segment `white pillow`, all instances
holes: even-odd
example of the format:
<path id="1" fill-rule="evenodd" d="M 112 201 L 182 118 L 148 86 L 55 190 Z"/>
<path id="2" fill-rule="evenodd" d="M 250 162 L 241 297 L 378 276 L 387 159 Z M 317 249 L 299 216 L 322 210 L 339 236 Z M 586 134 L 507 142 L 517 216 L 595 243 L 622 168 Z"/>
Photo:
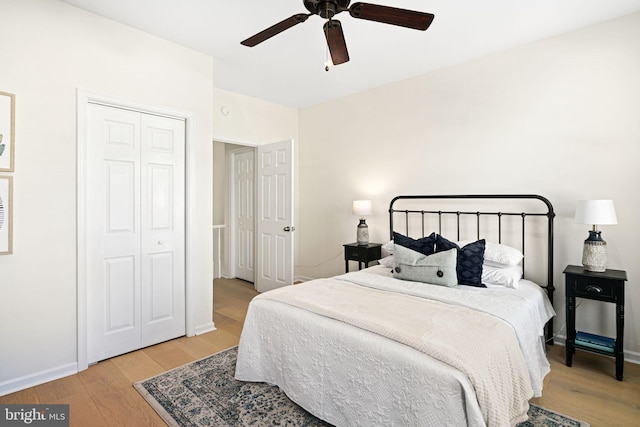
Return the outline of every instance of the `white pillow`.
<path id="1" fill-rule="evenodd" d="M 391 256 L 394 252 L 394 241 L 392 240 L 390 240 L 382 246 L 382 250 L 383 249 L 388 252 Z"/>
<path id="2" fill-rule="evenodd" d="M 521 251 L 515 248 L 503 244 L 488 242 L 486 242 L 484 256 L 485 264 L 496 265 L 496 264 L 509 265 L 518 265 L 524 257 Z M 462 241 L 457 243 L 461 247 L 472 242 L 470 241 Z"/>
<path id="3" fill-rule="evenodd" d="M 498 285 L 510 288 L 517 288 L 523 273 L 522 267 L 518 265 L 503 267 L 499 268 L 484 264 L 482 274 L 482 283 L 486 285 Z"/>
<path id="4" fill-rule="evenodd" d="M 394 259 L 393 255 L 391 255 L 378 260 L 379 264 L 384 266 L 385 267 L 393 268 Z"/>

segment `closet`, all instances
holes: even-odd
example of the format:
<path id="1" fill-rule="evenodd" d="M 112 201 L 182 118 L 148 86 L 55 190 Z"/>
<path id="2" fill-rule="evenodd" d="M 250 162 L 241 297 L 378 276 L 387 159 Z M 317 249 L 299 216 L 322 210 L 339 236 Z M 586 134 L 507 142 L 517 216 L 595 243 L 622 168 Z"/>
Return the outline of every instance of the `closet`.
<path id="1" fill-rule="evenodd" d="M 88 140 L 84 167 L 87 172 L 85 186 L 90 196 L 85 208 L 86 232 L 87 359 L 91 363 L 174 338 L 185 334 L 185 120 L 93 103 L 88 105 L 87 128 Z"/>

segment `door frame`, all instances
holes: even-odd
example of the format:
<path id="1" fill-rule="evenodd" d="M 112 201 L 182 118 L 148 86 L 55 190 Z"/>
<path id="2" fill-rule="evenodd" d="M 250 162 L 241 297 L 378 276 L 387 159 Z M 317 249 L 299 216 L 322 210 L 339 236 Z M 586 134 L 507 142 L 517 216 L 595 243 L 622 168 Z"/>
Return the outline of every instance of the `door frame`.
<path id="1" fill-rule="evenodd" d="M 221 137 L 214 136 L 212 142 L 221 143 L 225 145 L 225 153 L 224 166 L 227 170 L 223 177 L 226 181 L 222 191 L 224 191 L 225 215 L 224 242 L 223 248 L 224 252 L 223 272 L 222 277 L 229 278 L 235 277 L 235 239 L 232 235 L 232 229 L 235 224 L 233 203 L 234 199 L 233 189 L 235 186 L 232 173 L 233 165 L 233 157 L 230 153 L 236 149 L 227 150 L 226 145 L 236 145 L 238 150 L 253 150 L 256 154 L 258 144 L 251 142 L 243 141 Z M 254 189 L 254 200 L 257 195 Z"/>
<path id="2" fill-rule="evenodd" d="M 194 243 L 198 237 L 194 227 L 196 216 L 194 185 L 196 181 L 195 173 L 191 165 L 195 164 L 195 150 L 191 142 L 194 114 L 191 112 L 148 105 L 116 97 L 94 93 L 78 89 L 77 94 L 77 178 L 76 183 L 77 213 L 77 232 L 76 236 L 77 252 L 76 268 L 77 292 L 77 344 L 78 372 L 88 368 L 87 345 L 87 285 L 86 281 L 87 257 L 85 241 L 86 233 L 86 208 L 89 202 L 86 195 L 85 179 L 88 172 L 85 158 L 88 141 L 88 104 L 95 103 L 116 108 L 126 109 L 149 114 L 159 115 L 176 119 L 185 120 L 185 279 L 185 293 L 186 336 L 195 336 L 196 330 L 194 319 L 195 301 L 194 294 L 195 284 L 192 280 L 195 276 L 194 269 L 190 254 L 195 252 Z"/>

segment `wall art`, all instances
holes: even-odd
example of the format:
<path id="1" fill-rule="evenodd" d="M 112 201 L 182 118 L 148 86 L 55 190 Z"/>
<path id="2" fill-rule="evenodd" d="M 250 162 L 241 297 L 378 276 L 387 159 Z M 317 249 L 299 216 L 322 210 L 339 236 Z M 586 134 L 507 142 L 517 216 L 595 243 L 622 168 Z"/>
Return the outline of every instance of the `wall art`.
<path id="1" fill-rule="evenodd" d="M 9 172 L 14 172 L 14 147 L 15 125 L 15 95 L 8 93 L 0 92 L 0 171 Z"/>
<path id="2" fill-rule="evenodd" d="M 12 224 L 13 220 L 12 215 L 12 191 L 13 177 L 9 176 L 0 176 L 0 255 L 12 253 Z"/>

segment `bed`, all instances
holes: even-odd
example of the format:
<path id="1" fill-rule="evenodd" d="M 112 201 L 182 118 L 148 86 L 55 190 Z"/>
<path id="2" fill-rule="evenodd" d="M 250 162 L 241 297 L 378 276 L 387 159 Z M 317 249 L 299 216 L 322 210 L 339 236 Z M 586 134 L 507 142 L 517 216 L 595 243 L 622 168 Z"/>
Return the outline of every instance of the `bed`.
<path id="1" fill-rule="evenodd" d="M 553 207 L 546 198 L 536 195 L 415 195 L 394 197 L 389 206 L 390 241 L 384 245 L 390 254 L 376 267 L 261 293 L 250 303 L 240 341 L 236 371 L 237 380 L 276 384 L 295 402 L 314 415 L 336 426 L 509 426 L 527 420 L 528 399 L 542 394 L 543 378 L 549 371 L 544 342 L 551 344 L 553 325 Z"/>

